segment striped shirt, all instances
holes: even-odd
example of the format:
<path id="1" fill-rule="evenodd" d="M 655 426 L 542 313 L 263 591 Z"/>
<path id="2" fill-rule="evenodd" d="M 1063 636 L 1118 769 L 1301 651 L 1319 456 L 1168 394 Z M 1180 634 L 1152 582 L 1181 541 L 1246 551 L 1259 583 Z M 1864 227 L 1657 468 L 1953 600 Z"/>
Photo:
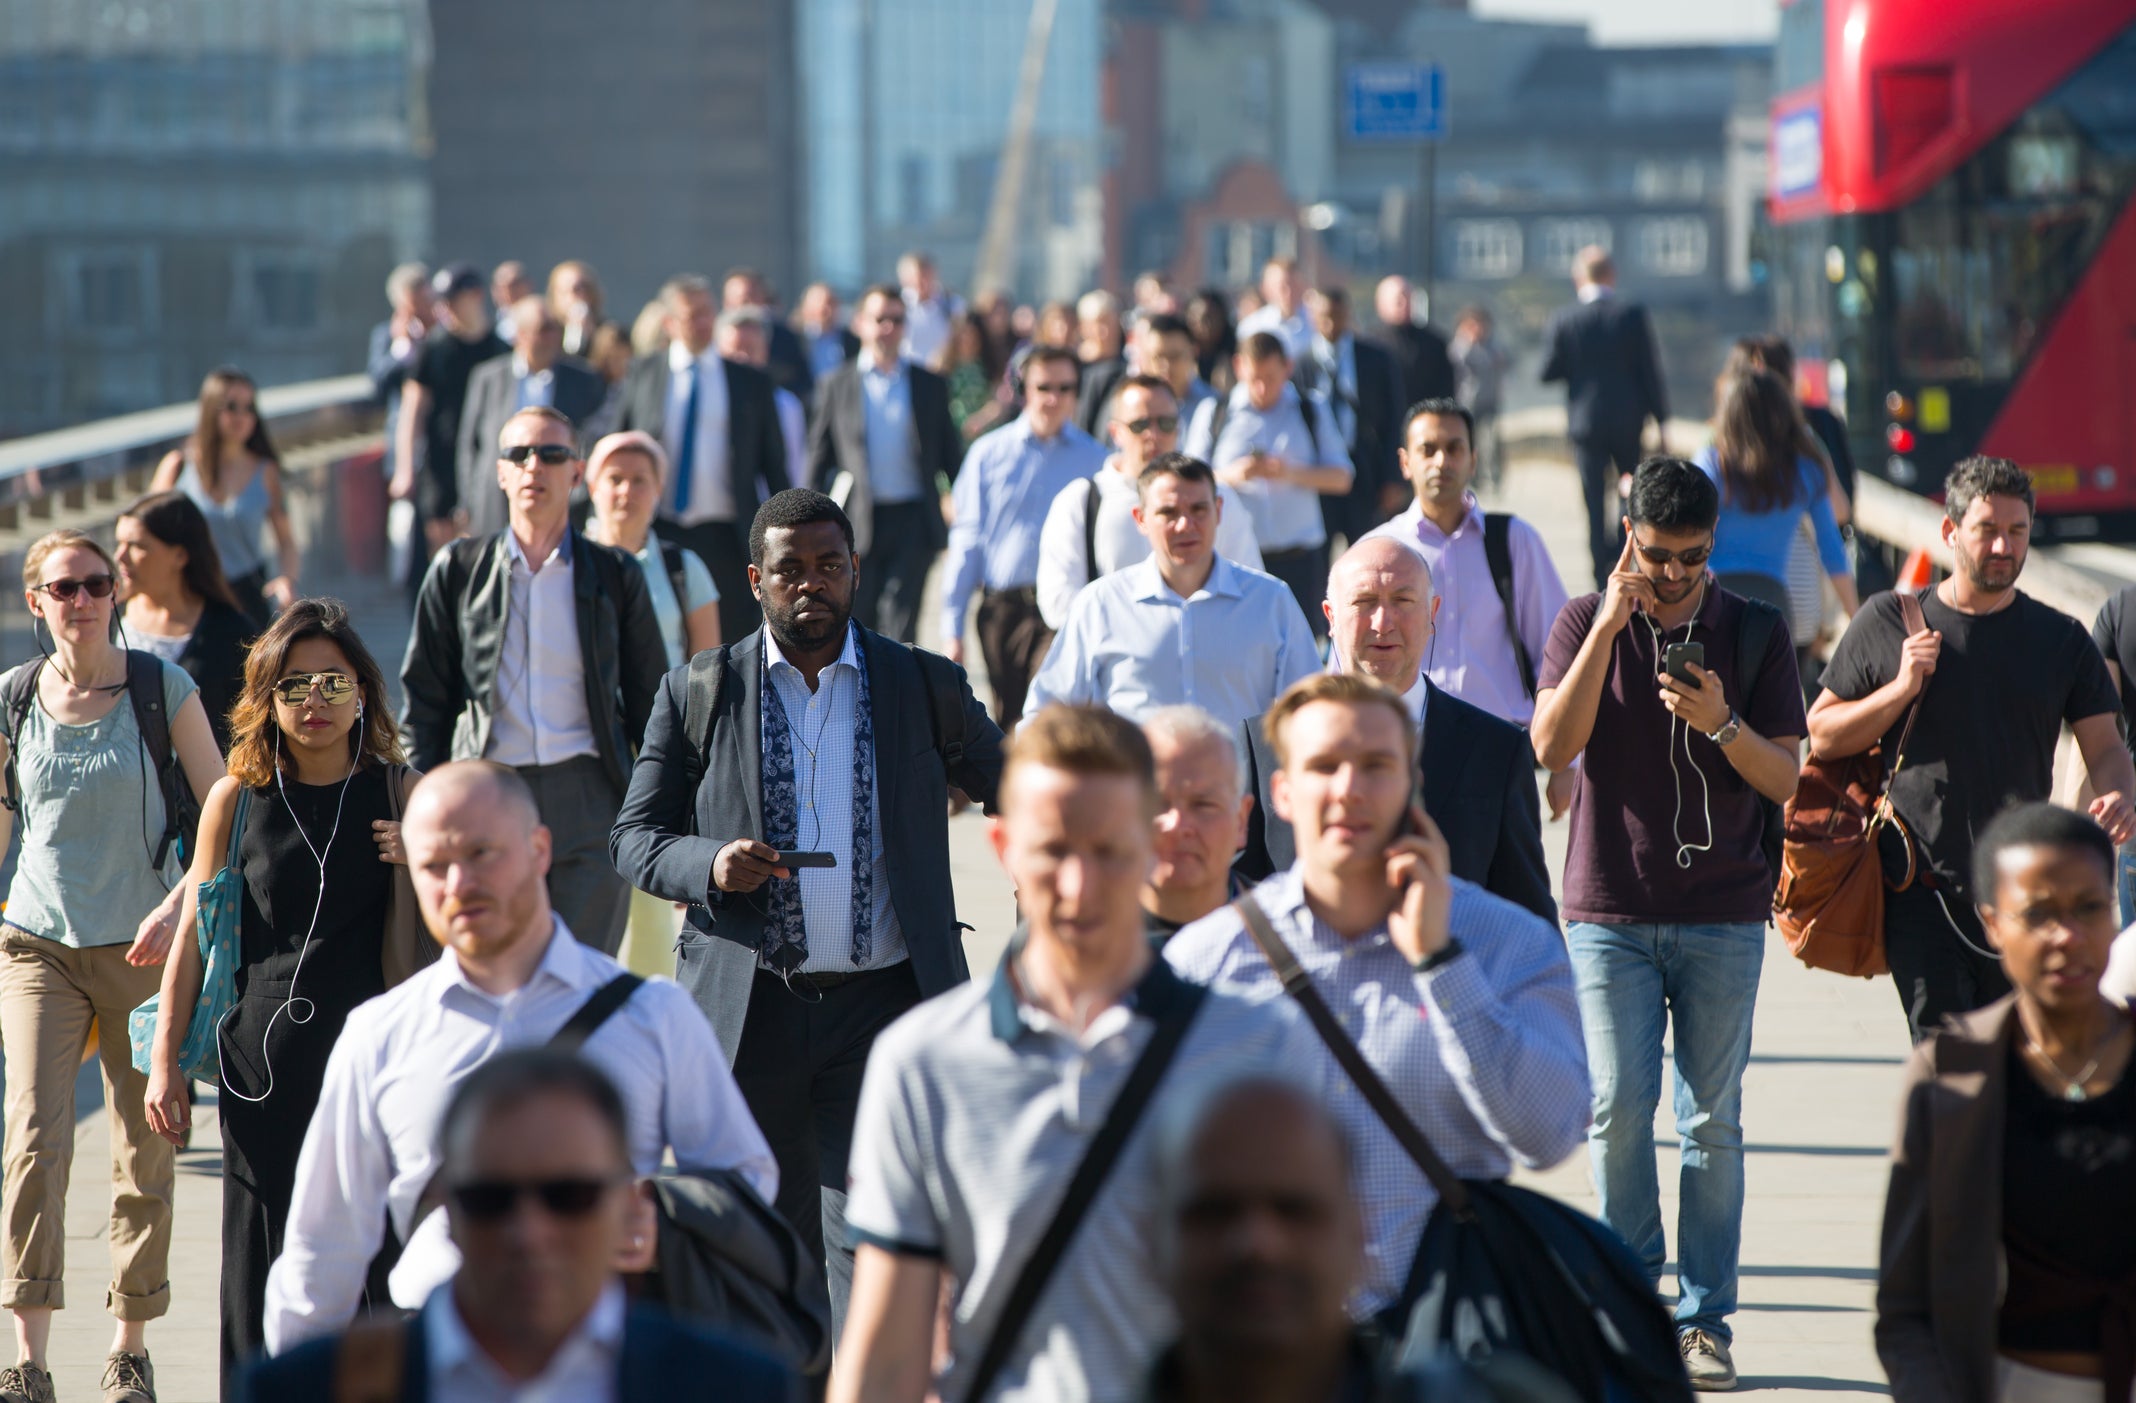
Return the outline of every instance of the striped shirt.
<path id="1" fill-rule="evenodd" d="M 850 1157 L 847 1218 L 855 1243 L 941 1262 L 955 1290 L 949 1360 L 934 1395 L 960 1401 L 1014 1283 L 1156 1024 L 1187 987 L 1158 959 L 1126 1001 L 1102 1012 L 1081 1036 L 1022 1001 L 1007 971 L 1022 943 L 1019 935 L 992 981 L 966 983 L 909 1011 L 877 1038 L 863 1081 Z M 990 1397 L 1066 1403 L 1128 1398 L 1177 1324 L 1152 1251 L 1159 1208 L 1151 1130 L 1165 1119 L 1165 1107 L 1216 1079 L 1312 1065 L 1312 1036 L 1294 1012 L 1219 996 L 1204 1001 L 1167 1074 L 1042 1294 Z"/>
<path id="2" fill-rule="evenodd" d="M 1347 941 L 1310 912 L 1297 866 L 1262 883 L 1253 894 L 1343 1026 L 1443 1159 L 1463 1178 L 1504 1178 L 1515 1161 L 1531 1169 L 1554 1165 L 1580 1146 L 1590 1118 L 1590 1092 L 1582 1030 L 1568 957 L 1558 932 L 1531 912 L 1455 877 L 1450 927 L 1464 952 L 1428 973 L 1416 972 L 1382 927 Z M 1370 1315 L 1399 1294 L 1437 1194 L 1316 1038 L 1312 1056 L 1327 1103 L 1358 1149 L 1352 1180 L 1365 1218 L 1368 1260 L 1357 1312 Z M 1165 944 L 1163 955 L 1184 977 L 1263 1003 L 1286 997 L 1262 952 L 1228 907 L 1192 924 Z"/>

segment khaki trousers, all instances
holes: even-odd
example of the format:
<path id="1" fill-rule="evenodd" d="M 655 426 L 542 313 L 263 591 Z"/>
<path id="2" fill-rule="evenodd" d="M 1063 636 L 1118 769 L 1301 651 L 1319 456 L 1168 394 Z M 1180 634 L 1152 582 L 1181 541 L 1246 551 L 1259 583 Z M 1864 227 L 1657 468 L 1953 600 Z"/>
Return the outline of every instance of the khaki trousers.
<path id="1" fill-rule="evenodd" d="M 109 1231 L 114 1280 L 107 1292 L 106 1309 L 120 1320 L 150 1320 L 169 1310 L 168 1262 L 174 1188 L 174 1148 L 150 1129 L 145 1114 L 146 1076 L 131 1066 L 128 1015 L 159 988 L 161 968 L 128 966 L 125 943 L 81 950 L 0 924 L 0 1049 L 7 1069 L 4 1111 L 4 1182 L 0 1182 L 0 1217 L 6 1229 L 0 1248 L 0 1308 L 63 1307 L 66 1200 L 76 1136 L 74 1086 L 93 1017 L 96 1021 L 111 1142 L 112 1204 Z"/>

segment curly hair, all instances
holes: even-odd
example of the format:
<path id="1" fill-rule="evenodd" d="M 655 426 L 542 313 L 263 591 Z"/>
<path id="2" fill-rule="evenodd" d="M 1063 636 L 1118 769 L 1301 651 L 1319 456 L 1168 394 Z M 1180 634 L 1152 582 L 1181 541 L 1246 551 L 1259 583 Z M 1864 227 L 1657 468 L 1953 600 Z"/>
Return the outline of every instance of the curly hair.
<path id="1" fill-rule="evenodd" d="M 356 677 L 363 715 L 349 733 L 351 759 L 378 764 L 406 763 L 397 727 L 390 710 L 384 675 L 354 628 L 344 603 L 328 597 L 295 600 L 252 645 L 248 653 L 242 690 L 231 710 L 228 772 L 247 787 L 263 787 L 274 781 L 279 732 L 273 687 L 285 668 L 289 653 L 296 644 L 316 637 L 330 641 L 342 652 Z"/>

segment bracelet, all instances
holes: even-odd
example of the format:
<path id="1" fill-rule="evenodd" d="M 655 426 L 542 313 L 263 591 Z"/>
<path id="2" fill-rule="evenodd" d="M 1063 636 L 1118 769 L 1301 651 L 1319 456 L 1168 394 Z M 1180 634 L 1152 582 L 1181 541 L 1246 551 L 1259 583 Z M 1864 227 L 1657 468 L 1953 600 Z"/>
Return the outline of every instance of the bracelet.
<path id="1" fill-rule="evenodd" d="M 1419 973 L 1429 973 L 1446 964 L 1464 952 L 1464 947 L 1458 938 L 1450 936 L 1445 945 L 1437 951 L 1414 963 L 1413 968 Z"/>

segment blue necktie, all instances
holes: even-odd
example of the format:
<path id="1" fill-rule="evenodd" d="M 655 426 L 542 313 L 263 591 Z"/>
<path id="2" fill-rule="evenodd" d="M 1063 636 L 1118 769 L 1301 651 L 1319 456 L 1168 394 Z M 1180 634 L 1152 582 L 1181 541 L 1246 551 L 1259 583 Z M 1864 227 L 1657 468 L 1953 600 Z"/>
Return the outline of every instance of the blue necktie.
<path id="1" fill-rule="evenodd" d="M 700 376 L 698 363 L 693 359 L 682 372 L 688 377 L 688 387 L 684 408 L 684 418 L 676 463 L 673 468 L 674 476 L 673 510 L 678 521 L 686 514 L 690 505 L 699 416 L 699 402 Z"/>

